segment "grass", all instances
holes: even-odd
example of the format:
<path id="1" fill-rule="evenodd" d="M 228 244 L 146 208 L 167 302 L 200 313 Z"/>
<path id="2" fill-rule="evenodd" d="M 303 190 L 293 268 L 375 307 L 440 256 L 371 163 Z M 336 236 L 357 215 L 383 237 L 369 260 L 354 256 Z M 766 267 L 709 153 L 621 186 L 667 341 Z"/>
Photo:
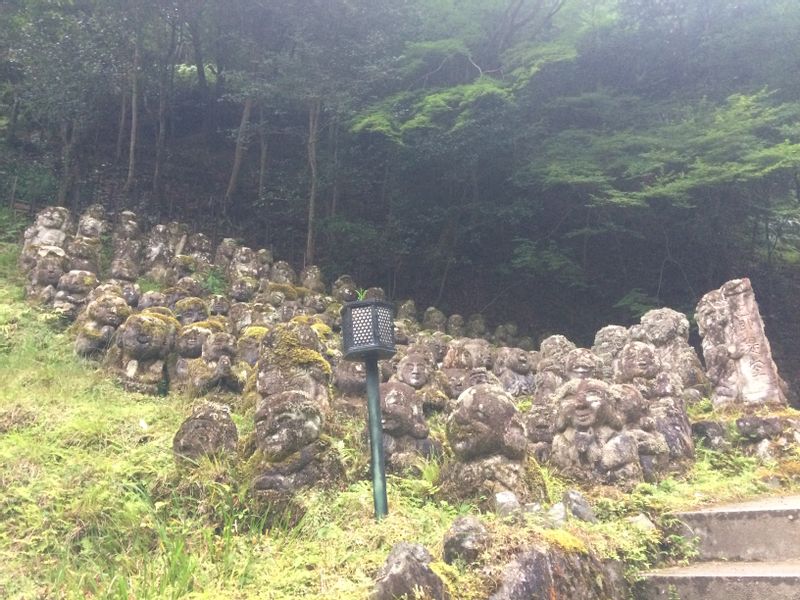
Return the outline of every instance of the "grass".
<path id="1" fill-rule="evenodd" d="M 633 571 L 661 559 L 686 557 L 688 549 L 657 531 L 644 531 L 627 520 L 641 512 L 657 522 L 666 511 L 765 492 L 762 480 L 780 468 L 737 455 L 703 452 L 689 477 L 640 486 L 630 495 L 609 488 L 586 490 L 602 521 L 595 525 L 572 521 L 556 531 L 535 518 L 519 523 L 483 515 L 493 539 L 479 570 L 441 562 L 443 535 L 458 515 L 476 511 L 469 505 L 452 505 L 436 498 L 441 463 L 421 460 L 411 477 L 389 477 L 389 516 L 378 524 L 372 517 L 372 498 L 358 421 L 341 421 L 334 444 L 347 465 L 348 477 L 340 489 L 305 491 L 292 506 L 266 506 L 253 499 L 242 481 L 241 463 L 204 461 L 192 469 L 177 466 L 171 454 L 172 437 L 191 408 L 191 400 L 173 394 L 157 398 L 122 392 L 94 363 L 73 357 L 70 337 L 57 317 L 24 304 L 16 269 L 16 246 L 1 244 L 0 253 L 0 455 L 0 597 L 12 599 L 49 598 L 174 598 L 359 599 L 368 596 L 375 573 L 396 541 L 423 543 L 437 559 L 433 566 L 460 599 L 484 598 L 491 592 L 504 565 L 516 551 L 535 543 L 626 560 Z M 571 484 L 531 460 L 530 477 L 547 502 L 555 502 Z M 249 419 L 234 415 L 243 436 L 253 429 Z"/>

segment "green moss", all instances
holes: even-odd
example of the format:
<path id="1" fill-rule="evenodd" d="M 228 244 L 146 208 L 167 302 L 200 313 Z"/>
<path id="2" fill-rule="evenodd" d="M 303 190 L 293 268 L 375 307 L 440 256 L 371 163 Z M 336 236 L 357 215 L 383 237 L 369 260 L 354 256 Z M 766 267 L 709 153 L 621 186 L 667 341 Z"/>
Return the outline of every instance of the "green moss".
<path id="1" fill-rule="evenodd" d="M 317 351 L 303 346 L 296 330 L 292 329 L 292 323 L 279 325 L 270 333 L 272 345 L 269 355 L 271 362 L 277 366 L 287 368 L 297 366 L 317 366 L 329 376 L 333 372 L 330 363 Z"/>
<path id="2" fill-rule="evenodd" d="M 173 327 L 176 331 L 180 330 L 181 326 L 180 322 L 175 318 L 170 310 L 163 307 L 151 307 L 142 311 L 140 314 L 144 316 L 151 316 L 157 319 L 162 323 L 170 327 Z"/>
<path id="3" fill-rule="evenodd" d="M 240 338 L 255 338 L 262 339 L 269 331 L 268 327 L 258 326 L 249 326 L 244 329 L 240 335 Z"/>
<path id="4" fill-rule="evenodd" d="M 287 284 L 270 283 L 268 287 L 268 292 L 281 292 L 284 296 L 286 300 L 292 301 L 297 300 L 301 297 L 299 291 L 300 288 Z"/>

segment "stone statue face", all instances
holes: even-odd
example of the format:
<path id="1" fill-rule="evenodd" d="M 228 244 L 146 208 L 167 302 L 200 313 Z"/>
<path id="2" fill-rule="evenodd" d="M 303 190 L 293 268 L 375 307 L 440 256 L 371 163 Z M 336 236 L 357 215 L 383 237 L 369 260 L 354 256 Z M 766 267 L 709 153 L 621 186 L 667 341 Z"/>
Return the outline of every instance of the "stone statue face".
<path id="1" fill-rule="evenodd" d="M 111 268 L 111 274 L 113 278 L 124 279 L 130 281 L 134 281 L 138 277 L 139 271 L 138 265 L 134 261 L 127 258 L 119 258 L 112 261 Z"/>
<path id="2" fill-rule="evenodd" d="M 41 211 L 37 216 L 36 221 L 36 225 L 42 228 L 53 229 L 60 229 L 65 226 L 69 213 L 67 209 L 62 207 L 50 207 Z"/>
<path id="3" fill-rule="evenodd" d="M 719 332 L 728 323 L 728 307 L 726 299 L 719 290 L 715 290 L 705 295 L 697 307 L 695 316 L 701 336 L 705 337 L 710 332 Z"/>
<path id="4" fill-rule="evenodd" d="M 398 366 L 398 379 L 416 389 L 420 388 L 427 384 L 430 378 L 430 367 L 424 356 L 420 354 L 409 354 L 401 360 Z"/>
<path id="5" fill-rule="evenodd" d="M 322 273 L 318 266 L 311 265 L 304 269 L 301 276 L 301 283 L 303 287 L 313 290 L 317 290 L 322 282 Z"/>
<path id="6" fill-rule="evenodd" d="M 88 304 L 87 311 L 89 318 L 98 323 L 115 327 L 119 327 L 130 314 L 131 310 L 124 298 L 111 294 L 103 294 Z"/>
<path id="7" fill-rule="evenodd" d="M 120 343 L 124 356 L 141 360 L 160 358 L 165 356 L 171 345 L 171 331 L 169 325 L 159 318 L 155 316 L 140 313 L 131 316 L 124 322 Z"/>
<path id="8" fill-rule="evenodd" d="M 601 364 L 600 360 L 591 350 L 580 348 L 568 352 L 565 361 L 565 369 L 569 378 L 574 379 L 582 379 L 595 378 L 599 371 Z"/>
<path id="9" fill-rule="evenodd" d="M 53 254 L 49 254 L 37 260 L 34 275 L 34 279 L 37 284 L 43 286 L 51 285 L 56 286 L 66 269 L 65 260 L 61 257 Z"/>
<path id="10" fill-rule="evenodd" d="M 342 303 L 346 302 L 355 301 L 357 298 L 357 287 L 352 277 L 348 275 L 342 275 L 333 283 L 333 295 L 335 299 Z"/>
<path id="11" fill-rule="evenodd" d="M 277 261 L 272 267 L 270 273 L 270 279 L 276 283 L 285 284 L 295 284 L 297 277 L 294 271 L 286 261 Z"/>
<path id="12" fill-rule="evenodd" d="M 530 374 L 532 369 L 529 358 L 529 354 L 525 351 L 518 348 L 505 347 L 499 349 L 495 362 L 495 370 L 499 369 L 506 368 L 518 374 L 523 375 Z"/>
<path id="13" fill-rule="evenodd" d="M 252 299 L 258 289 L 258 283 L 255 279 L 248 277 L 240 277 L 232 283 L 229 294 L 233 300 L 241 302 L 247 302 Z"/>
<path id="14" fill-rule="evenodd" d="M 469 316 L 466 326 L 467 334 L 471 337 L 476 338 L 485 336 L 488 330 L 485 319 L 481 314 L 474 314 Z"/>
<path id="15" fill-rule="evenodd" d="M 72 270 L 62 276 L 59 280 L 58 285 L 58 289 L 70 292 L 76 294 L 87 294 L 99 284 L 99 283 L 94 273 L 88 271 L 78 270 Z"/>
<path id="16" fill-rule="evenodd" d="M 663 308 L 649 311 L 641 317 L 641 323 L 648 340 L 652 343 L 658 346 L 667 344 L 673 340 L 678 339 L 688 342 L 689 328 L 689 323 L 687 318 L 683 314 L 668 308 Z"/>
<path id="17" fill-rule="evenodd" d="M 612 413 L 610 398 L 610 391 L 608 385 L 599 380 L 585 379 L 576 384 L 572 382 L 567 384 L 559 391 L 558 416 L 557 421 L 563 427 L 571 427 L 579 431 L 585 431 L 591 428 L 608 424 Z"/>
<path id="18" fill-rule="evenodd" d="M 80 220 L 78 228 L 78 234 L 85 237 L 95 238 L 99 238 L 107 226 L 100 220 L 89 215 L 85 215 Z"/>
<path id="19" fill-rule="evenodd" d="M 209 315 L 227 315 L 230 309 L 231 303 L 225 296 L 219 295 L 215 295 L 210 298 L 209 303 Z"/>
<path id="20" fill-rule="evenodd" d="M 138 308 L 143 309 L 153 307 L 165 307 L 167 303 L 166 295 L 161 292 L 155 291 L 149 291 L 142 294 L 141 299 L 140 297 Z"/>
<path id="21" fill-rule="evenodd" d="M 130 211 L 124 211 L 120 213 L 115 231 L 117 237 L 129 239 L 139 237 L 140 232 L 136 214 Z"/>
<path id="22" fill-rule="evenodd" d="M 195 297 L 189 297 L 178 301 L 175 305 L 175 311 L 176 317 L 182 325 L 187 325 L 208 319 L 208 312 L 205 303 L 202 299 Z"/>
<path id="23" fill-rule="evenodd" d="M 653 345 L 642 342 L 629 342 L 623 349 L 620 356 L 621 369 L 624 380 L 629 381 L 635 378 L 643 378 L 650 379 L 656 376 L 659 370 L 659 366 Z"/>
<path id="24" fill-rule="evenodd" d="M 303 391 L 288 391 L 277 394 L 258 408 L 255 417 L 257 445 L 270 460 L 281 460 L 317 440 L 321 432 L 323 419 L 320 411 Z"/>
<path id="25" fill-rule="evenodd" d="M 427 329 L 444 332 L 446 328 L 447 318 L 442 311 L 434 307 L 430 307 L 425 310 L 423 321 L 423 326 Z"/>
<path id="26" fill-rule="evenodd" d="M 193 324 L 183 327 L 179 334 L 176 343 L 176 350 L 179 356 L 186 358 L 197 358 L 201 356 L 204 342 L 212 333 L 210 329 Z"/>
<path id="27" fill-rule="evenodd" d="M 236 347 L 236 339 L 230 334 L 220 332 L 212 334 L 206 338 L 202 348 L 202 356 L 205 361 L 220 361 L 224 356 L 231 360 L 235 359 Z"/>

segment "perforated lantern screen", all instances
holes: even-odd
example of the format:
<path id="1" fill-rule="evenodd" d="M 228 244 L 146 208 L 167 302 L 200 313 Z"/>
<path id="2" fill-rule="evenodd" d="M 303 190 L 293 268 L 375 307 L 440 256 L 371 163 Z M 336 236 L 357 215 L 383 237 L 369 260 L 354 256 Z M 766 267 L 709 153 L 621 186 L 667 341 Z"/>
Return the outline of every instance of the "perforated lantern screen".
<path id="1" fill-rule="evenodd" d="M 389 358 L 395 354 L 393 307 L 391 303 L 374 300 L 346 303 L 342 309 L 342 331 L 344 358 L 348 360 L 363 360 L 367 354 L 374 354 L 381 359 Z"/>

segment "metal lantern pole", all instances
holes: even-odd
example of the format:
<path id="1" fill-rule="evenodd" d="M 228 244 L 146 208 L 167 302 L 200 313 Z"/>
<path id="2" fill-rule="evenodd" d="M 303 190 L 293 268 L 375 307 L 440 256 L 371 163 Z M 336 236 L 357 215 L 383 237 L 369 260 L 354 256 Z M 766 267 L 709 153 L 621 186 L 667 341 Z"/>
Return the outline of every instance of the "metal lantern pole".
<path id="1" fill-rule="evenodd" d="M 371 468 L 375 517 L 379 520 L 387 515 L 388 509 L 380 398 L 378 360 L 391 358 L 396 352 L 394 338 L 393 309 L 390 303 L 378 300 L 347 302 L 342 308 L 342 328 L 343 359 L 364 362 L 366 370 L 368 421 L 371 455 Z"/>
<path id="2" fill-rule="evenodd" d="M 373 493 L 375 517 L 379 520 L 388 514 L 388 504 L 386 486 L 385 465 L 381 419 L 379 385 L 377 356 L 372 354 L 365 357 L 367 391 L 368 399 L 368 416 L 371 453 L 371 469 L 373 484 Z"/>

